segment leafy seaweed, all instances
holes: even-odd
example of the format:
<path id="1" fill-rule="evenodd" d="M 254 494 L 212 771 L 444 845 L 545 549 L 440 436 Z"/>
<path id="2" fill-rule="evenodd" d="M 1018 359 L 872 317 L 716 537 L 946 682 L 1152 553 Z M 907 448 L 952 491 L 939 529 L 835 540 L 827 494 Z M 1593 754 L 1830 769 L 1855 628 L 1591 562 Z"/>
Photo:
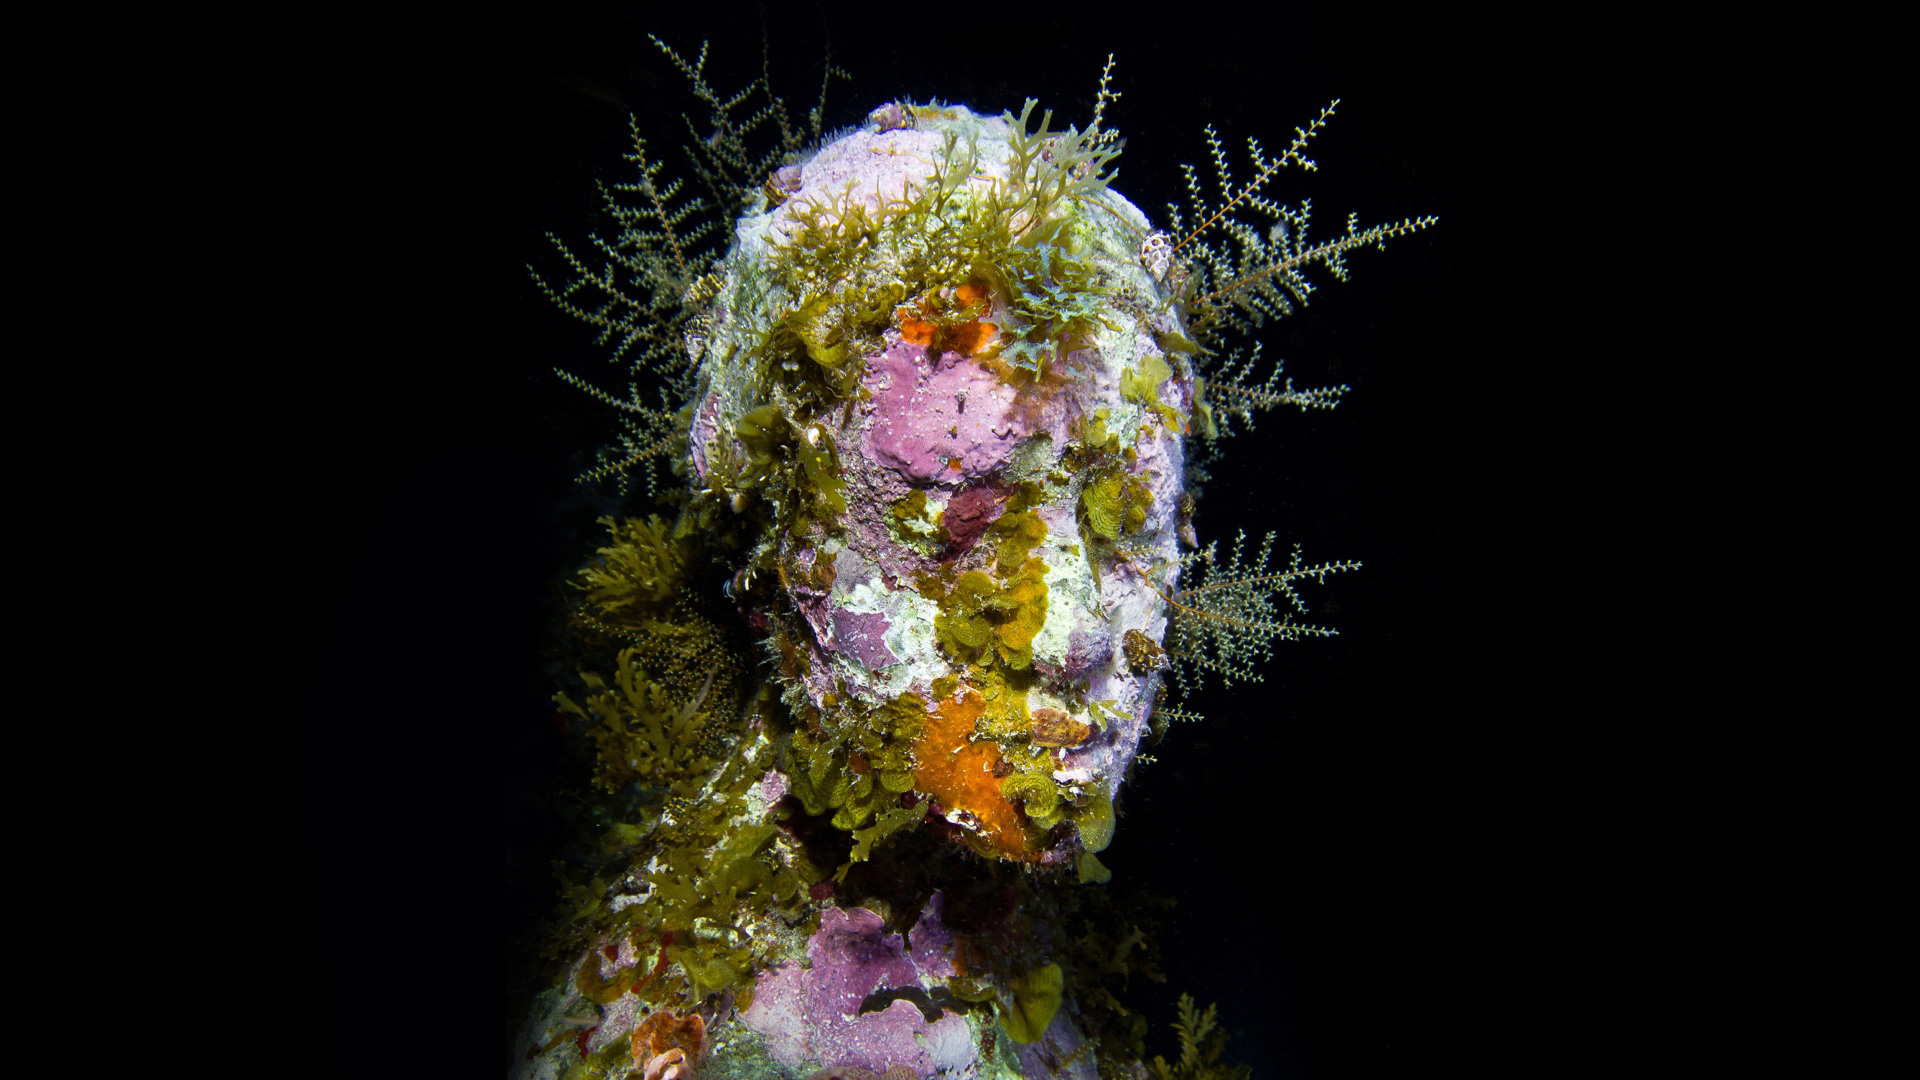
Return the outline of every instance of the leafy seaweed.
<path id="1" fill-rule="evenodd" d="M 1210 1004 L 1203 1012 L 1198 1010 L 1191 995 L 1182 994 L 1178 1003 L 1179 1017 L 1174 1026 L 1180 1042 L 1180 1055 L 1177 1062 L 1170 1064 L 1157 1054 L 1149 1067 L 1152 1080 L 1245 1080 L 1252 1075 L 1250 1067 L 1224 1065 L 1220 1063 L 1228 1038 L 1226 1031 L 1218 1026 L 1215 1005 Z"/>

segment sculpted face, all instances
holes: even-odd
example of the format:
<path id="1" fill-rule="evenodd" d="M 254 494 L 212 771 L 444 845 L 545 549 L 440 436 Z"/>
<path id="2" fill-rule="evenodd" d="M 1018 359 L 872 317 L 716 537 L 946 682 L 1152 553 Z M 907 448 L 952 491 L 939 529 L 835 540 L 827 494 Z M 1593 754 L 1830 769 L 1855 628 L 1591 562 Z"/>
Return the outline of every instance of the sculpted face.
<path id="1" fill-rule="evenodd" d="M 700 486 L 727 501 L 759 535 L 750 563 L 736 579 L 744 606 L 764 625 L 792 707 L 808 721 L 783 769 L 807 807 L 874 839 L 933 814 L 974 849 L 1006 858 L 1053 864 L 1099 850 L 1112 832 L 1112 801 L 1152 711 L 1178 557 L 1184 433 L 1194 402 L 1177 311 L 1149 267 L 1155 246 L 1143 214 L 1105 188 L 1061 201 L 1051 217 L 1005 212 L 1022 185 L 1021 155 L 1060 151 L 1061 141 L 1009 139 L 1010 124 L 957 108 L 913 108 L 911 125 L 870 123 L 782 171 L 784 200 L 739 222 L 697 344 L 702 383 L 690 440 Z M 992 228 L 1004 230 L 996 258 L 981 257 Z"/>

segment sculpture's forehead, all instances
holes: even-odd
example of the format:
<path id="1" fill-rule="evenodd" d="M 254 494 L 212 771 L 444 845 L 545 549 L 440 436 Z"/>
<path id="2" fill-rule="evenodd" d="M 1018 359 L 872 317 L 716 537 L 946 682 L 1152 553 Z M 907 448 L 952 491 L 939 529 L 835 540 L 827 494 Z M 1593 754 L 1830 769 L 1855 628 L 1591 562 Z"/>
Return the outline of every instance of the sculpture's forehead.
<path id="1" fill-rule="evenodd" d="M 876 133 L 860 130 L 827 145 L 800 166 L 799 186 L 790 200 L 794 204 L 835 203 L 848 198 L 856 200 L 870 213 L 878 212 L 883 199 L 900 197 L 902 186 L 924 183 L 940 162 L 944 139 L 937 131 L 908 129 Z"/>

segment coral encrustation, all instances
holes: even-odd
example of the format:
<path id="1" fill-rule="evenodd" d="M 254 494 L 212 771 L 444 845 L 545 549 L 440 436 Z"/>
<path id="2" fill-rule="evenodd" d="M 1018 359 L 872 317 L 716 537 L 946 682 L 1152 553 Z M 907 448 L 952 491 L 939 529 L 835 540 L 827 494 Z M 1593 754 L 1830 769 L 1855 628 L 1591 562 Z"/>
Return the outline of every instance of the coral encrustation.
<path id="1" fill-rule="evenodd" d="M 930 187 L 953 187 L 941 214 L 960 222 L 985 216 L 1018 185 L 1008 119 L 976 116 L 963 107 L 913 108 L 914 127 L 851 132 L 799 165 L 797 185 L 782 203 L 740 221 L 708 314 L 702 380 L 690 441 L 700 484 L 738 488 L 760 448 L 770 384 L 756 348 L 770 325 L 799 325 L 809 356 L 844 395 L 825 408 L 784 407 L 833 491 L 831 513 L 773 536 L 783 592 L 806 623 L 785 673 L 828 727 L 904 699 L 927 718 L 912 742 L 914 789 L 984 853 L 1046 863 L 1069 859 L 1103 823 L 1145 728 L 1160 673 L 1149 663 L 1137 669 L 1118 645 L 1130 631 L 1160 642 L 1178 561 L 1175 518 L 1184 472 L 1182 438 L 1193 395 L 1192 372 L 1159 344 L 1180 332 L 1179 319 L 1138 257 L 1146 218 L 1110 189 L 1062 203 L 1043 240 L 1014 234 L 1024 272 L 987 264 L 960 271 L 964 283 L 909 296 L 897 284 L 926 253 L 906 231 L 869 227 L 857 267 L 831 264 L 833 221 L 879 222 Z M 863 337 L 853 310 L 882 305 L 884 327 Z M 955 186 L 950 173 L 959 159 L 970 173 Z M 841 353 L 864 342 L 858 361 Z"/>

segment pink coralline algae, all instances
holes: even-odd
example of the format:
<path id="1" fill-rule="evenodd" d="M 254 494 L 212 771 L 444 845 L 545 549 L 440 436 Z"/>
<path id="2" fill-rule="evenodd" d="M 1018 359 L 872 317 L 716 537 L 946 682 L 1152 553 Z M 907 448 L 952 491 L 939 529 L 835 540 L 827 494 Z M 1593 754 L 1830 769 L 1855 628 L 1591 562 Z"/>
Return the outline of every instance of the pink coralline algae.
<path id="1" fill-rule="evenodd" d="M 820 928 L 808 942 L 808 967 L 784 967 L 760 978 L 751 1007 L 740 1017 L 744 1025 L 764 1036 L 776 1060 L 793 1068 L 815 1060 L 882 1073 L 892 1067 L 908 1066 L 916 1077 L 954 1074 L 975 1060 L 974 1036 L 964 1016 L 949 1011 L 930 1022 L 913 1001 L 900 996 L 875 1009 L 862 1006 L 877 992 L 910 988 L 925 991 L 952 974 L 951 963 L 932 949 L 910 947 L 899 935 L 885 932 L 879 916 L 861 907 L 846 911 L 831 907 L 822 915 Z"/>
<path id="2" fill-rule="evenodd" d="M 883 668 L 899 662 L 898 658 L 885 645 L 885 636 L 891 624 L 885 614 L 876 612 L 852 612 L 842 608 L 832 610 L 832 639 L 837 650 L 847 654 L 870 669 Z"/>
<path id="3" fill-rule="evenodd" d="M 986 477 L 1006 464 L 1013 451 L 1034 432 L 1020 413 L 1018 393 L 979 364 L 952 351 L 932 359 L 925 347 L 897 341 L 872 361 L 866 387 L 875 392 L 874 418 L 865 435 L 869 456 L 898 470 L 906 481 L 922 487 L 936 480 L 950 483 L 958 476 Z M 1064 446 L 1064 407 L 1052 408 L 1055 432 Z"/>

